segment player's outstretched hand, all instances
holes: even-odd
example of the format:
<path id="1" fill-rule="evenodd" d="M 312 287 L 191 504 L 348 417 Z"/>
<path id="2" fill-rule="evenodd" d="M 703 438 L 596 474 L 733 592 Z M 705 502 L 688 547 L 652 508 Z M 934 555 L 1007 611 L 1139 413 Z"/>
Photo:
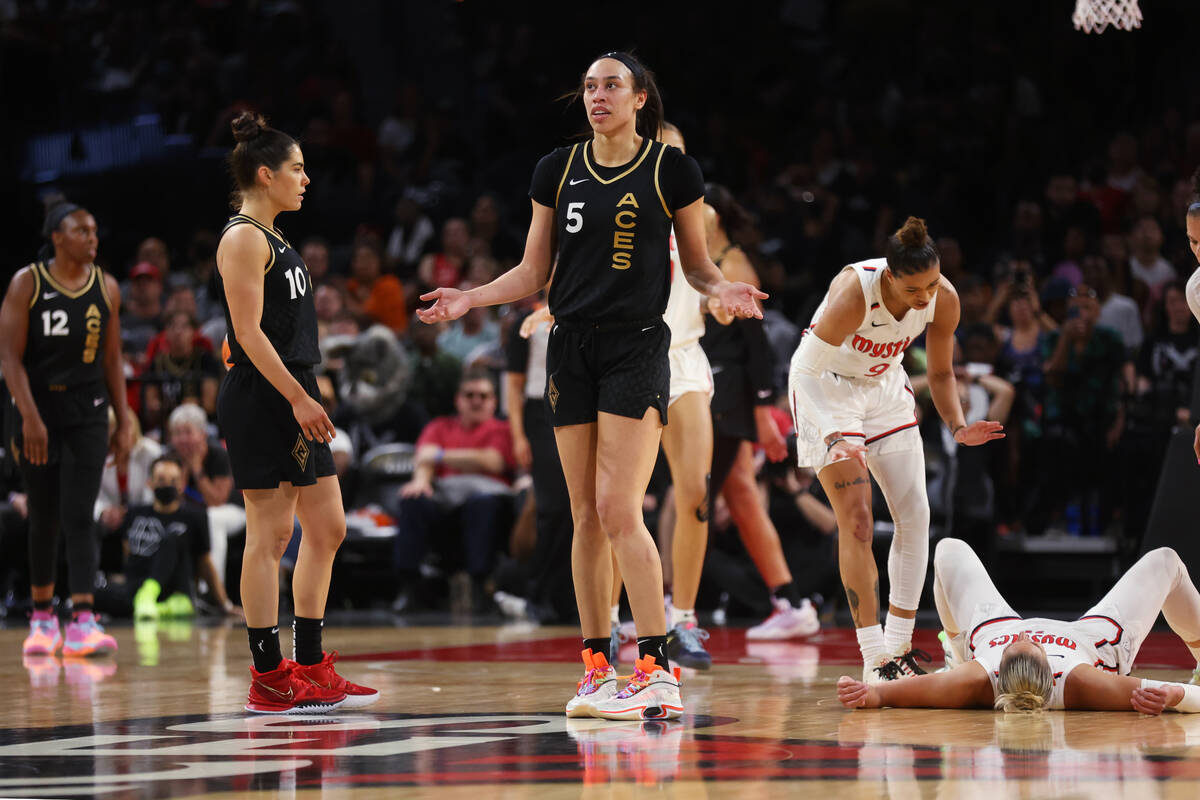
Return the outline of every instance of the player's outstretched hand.
<path id="1" fill-rule="evenodd" d="M 431 307 L 417 310 L 417 316 L 424 323 L 433 324 L 438 322 L 456 320 L 472 308 L 470 298 L 462 291 L 453 288 L 441 287 L 420 296 L 420 300 L 427 302 L 431 300 L 435 301 Z"/>
<path id="2" fill-rule="evenodd" d="M 837 686 L 838 699 L 846 708 L 865 708 L 878 707 L 878 698 L 873 696 L 875 693 L 870 685 L 849 676 L 842 676 L 838 679 Z"/>
<path id="3" fill-rule="evenodd" d="M 958 429 L 954 436 L 955 441 L 960 444 L 971 446 L 980 445 L 998 439 L 1005 438 L 1002 423 L 986 420 L 981 420 Z"/>
<path id="4" fill-rule="evenodd" d="M 753 317 L 761 319 L 763 315 L 757 300 L 767 299 L 768 295 L 760 290 L 748 284 L 741 282 L 727 282 L 720 283 L 714 295 L 726 311 L 736 317 L 745 318 Z"/>

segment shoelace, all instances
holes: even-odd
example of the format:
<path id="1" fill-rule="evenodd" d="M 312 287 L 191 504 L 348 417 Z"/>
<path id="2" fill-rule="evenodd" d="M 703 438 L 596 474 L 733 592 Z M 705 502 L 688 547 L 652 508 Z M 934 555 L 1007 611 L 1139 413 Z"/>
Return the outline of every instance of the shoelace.
<path id="1" fill-rule="evenodd" d="M 926 671 L 921 667 L 917 665 L 916 660 L 919 659 L 927 663 L 931 662 L 931 656 L 924 651 L 917 649 L 913 649 L 899 658 L 917 675 L 926 674 Z"/>
<path id="2" fill-rule="evenodd" d="M 647 673 L 638 668 L 635 671 L 624 688 L 616 695 L 623 699 L 630 697 L 643 689 L 650 683 L 651 677 L 651 673 Z"/>
<path id="3" fill-rule="evenodd" d="M 702 642 L 710 639 L 710 634 L 705 630 L 695 626 L 690 627 L 679 627 L 675 629 L 675 635 L 680 640 L 683 645 L 684 649 L 691 651 L 698 650 L 703 648 Z"/>
<path id="4" fill-rule="evenodd" d="M 896 680 L 903 676 L 900 665 L 893 660 L 888 660 L 890 661 L 873 668 L 879 675 L 886 680 Z"/>
<path id="5" fill-rule="evenodd" d="M 602 673 L 607 671 L 607 669 L 602 669 L 592 668 L 587 671 L 582 679 L 577 684 L 577 691 L 582 690 L 585 684 L 589 684 L 596 686 L 594 679 L 598 673 Z"/>

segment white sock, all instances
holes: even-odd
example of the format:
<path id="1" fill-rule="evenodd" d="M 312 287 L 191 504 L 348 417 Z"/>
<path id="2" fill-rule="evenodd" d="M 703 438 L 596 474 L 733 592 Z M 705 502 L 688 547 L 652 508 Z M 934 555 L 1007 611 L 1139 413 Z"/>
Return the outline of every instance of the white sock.
<path id="1" fill-rule="evenodd" d="M 670 627 L 673 628 L 679 625 L 689 623 L 696 623 L 697 619 L 694 609 L 679 609 L 672 606 L 671 613 Z"/>
<path id="2" fill-rule="evenodd" d="M 915 619 L 908 619 L 894 615 L 890 610 L 887 615 L 884 631 L 883 644 L 888 653 L 892 655 L 900 655 L 910 649 L 914 627 Z"/>
<path id="3" fill-rule="evenodd" d="M 620 624 L 619 612 L 620 608 L 619 602 L 617 605 L 613 605 L 610 610 L 610 618 L 611 624 L 616 625 Z"/>
<path id="4" fill-rule="evenodd" d="M 876 625 L 856 629 L 856 634 L 865 666 L 873 667 L 889 659 L 889 654 L 885 648 L 883 627 L 877 623 Z"/>

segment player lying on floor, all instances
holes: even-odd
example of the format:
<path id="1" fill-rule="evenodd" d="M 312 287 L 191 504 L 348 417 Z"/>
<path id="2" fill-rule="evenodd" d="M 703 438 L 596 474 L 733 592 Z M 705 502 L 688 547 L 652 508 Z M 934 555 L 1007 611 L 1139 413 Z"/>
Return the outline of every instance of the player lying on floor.
<path id="1" fill-rule="evenodd" d="M 1178 555 L 1171 548 L 1160 548 L 1144 555 L 1091 610 L 1074 622 L 1038 618 L 1022 619 L 1001 596 L 976 554 L 960 539 L 943 539 L 936 548 L 934 590 L 936 606 L 947 638 L 946 654 L 948 670 L 871 686 L 844 675 L 837 684 L 839 702 L 850 708 L 905 707 L 960 708 L 993 708 L 1006 711 L 1034 711 L 1042 709 L 1107 710 L 1158 714 L 1168 708 L 1183 712 L 1200 712 L 1200 686 L 1129 677 L 1129 673 L 1141 645 L 1161 611 L 1174 632 L 1182 638 L 1193 656 L 1200 662 L 1200 595 Z"/>

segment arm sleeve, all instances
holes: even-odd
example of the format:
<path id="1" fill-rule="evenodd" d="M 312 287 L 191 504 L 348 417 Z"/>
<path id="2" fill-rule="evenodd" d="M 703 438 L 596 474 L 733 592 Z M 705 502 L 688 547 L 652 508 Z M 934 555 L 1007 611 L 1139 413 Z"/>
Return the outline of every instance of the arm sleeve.
<path id="1" fill-rule="evenodd" d="M 667 206 L 673 211 L 687 206 L 704 196 L 705 190 L 702 172 L 696 160 L 674 147 L 667 146 L 663 155 L 660 174 L 660 183 Z"/>
<path id="2" fill-rule="evenodd" d="M 751 388 L 755 393 L 754 405 L 771 405 L 774 395 L 772 376 L 774 366 L 774 355 L 766 336 L 762 319 L 748 318 L 739 321 L 745 338 L 747 361 L 747 374 Z"/>
<path id="3" fill-rule="evenodd" d="M 566 165 L 568 150 L 564 148 L 559 148 L 540 159 L 534 171 L 529 192 L 530 198 L 541 205 L 552 208 L 556 207 L 558 190 Z"/>
<path id="4" fill-rule="evenodd" d="M 529 355 L 529 341 L 520 336 L 520 328 L 529 313 L 521 314 L 509 328 L 508 337 L 504 350 L 506 364 L 505 368 L 506 372 L 525 374 L 527 370 Z"/>

